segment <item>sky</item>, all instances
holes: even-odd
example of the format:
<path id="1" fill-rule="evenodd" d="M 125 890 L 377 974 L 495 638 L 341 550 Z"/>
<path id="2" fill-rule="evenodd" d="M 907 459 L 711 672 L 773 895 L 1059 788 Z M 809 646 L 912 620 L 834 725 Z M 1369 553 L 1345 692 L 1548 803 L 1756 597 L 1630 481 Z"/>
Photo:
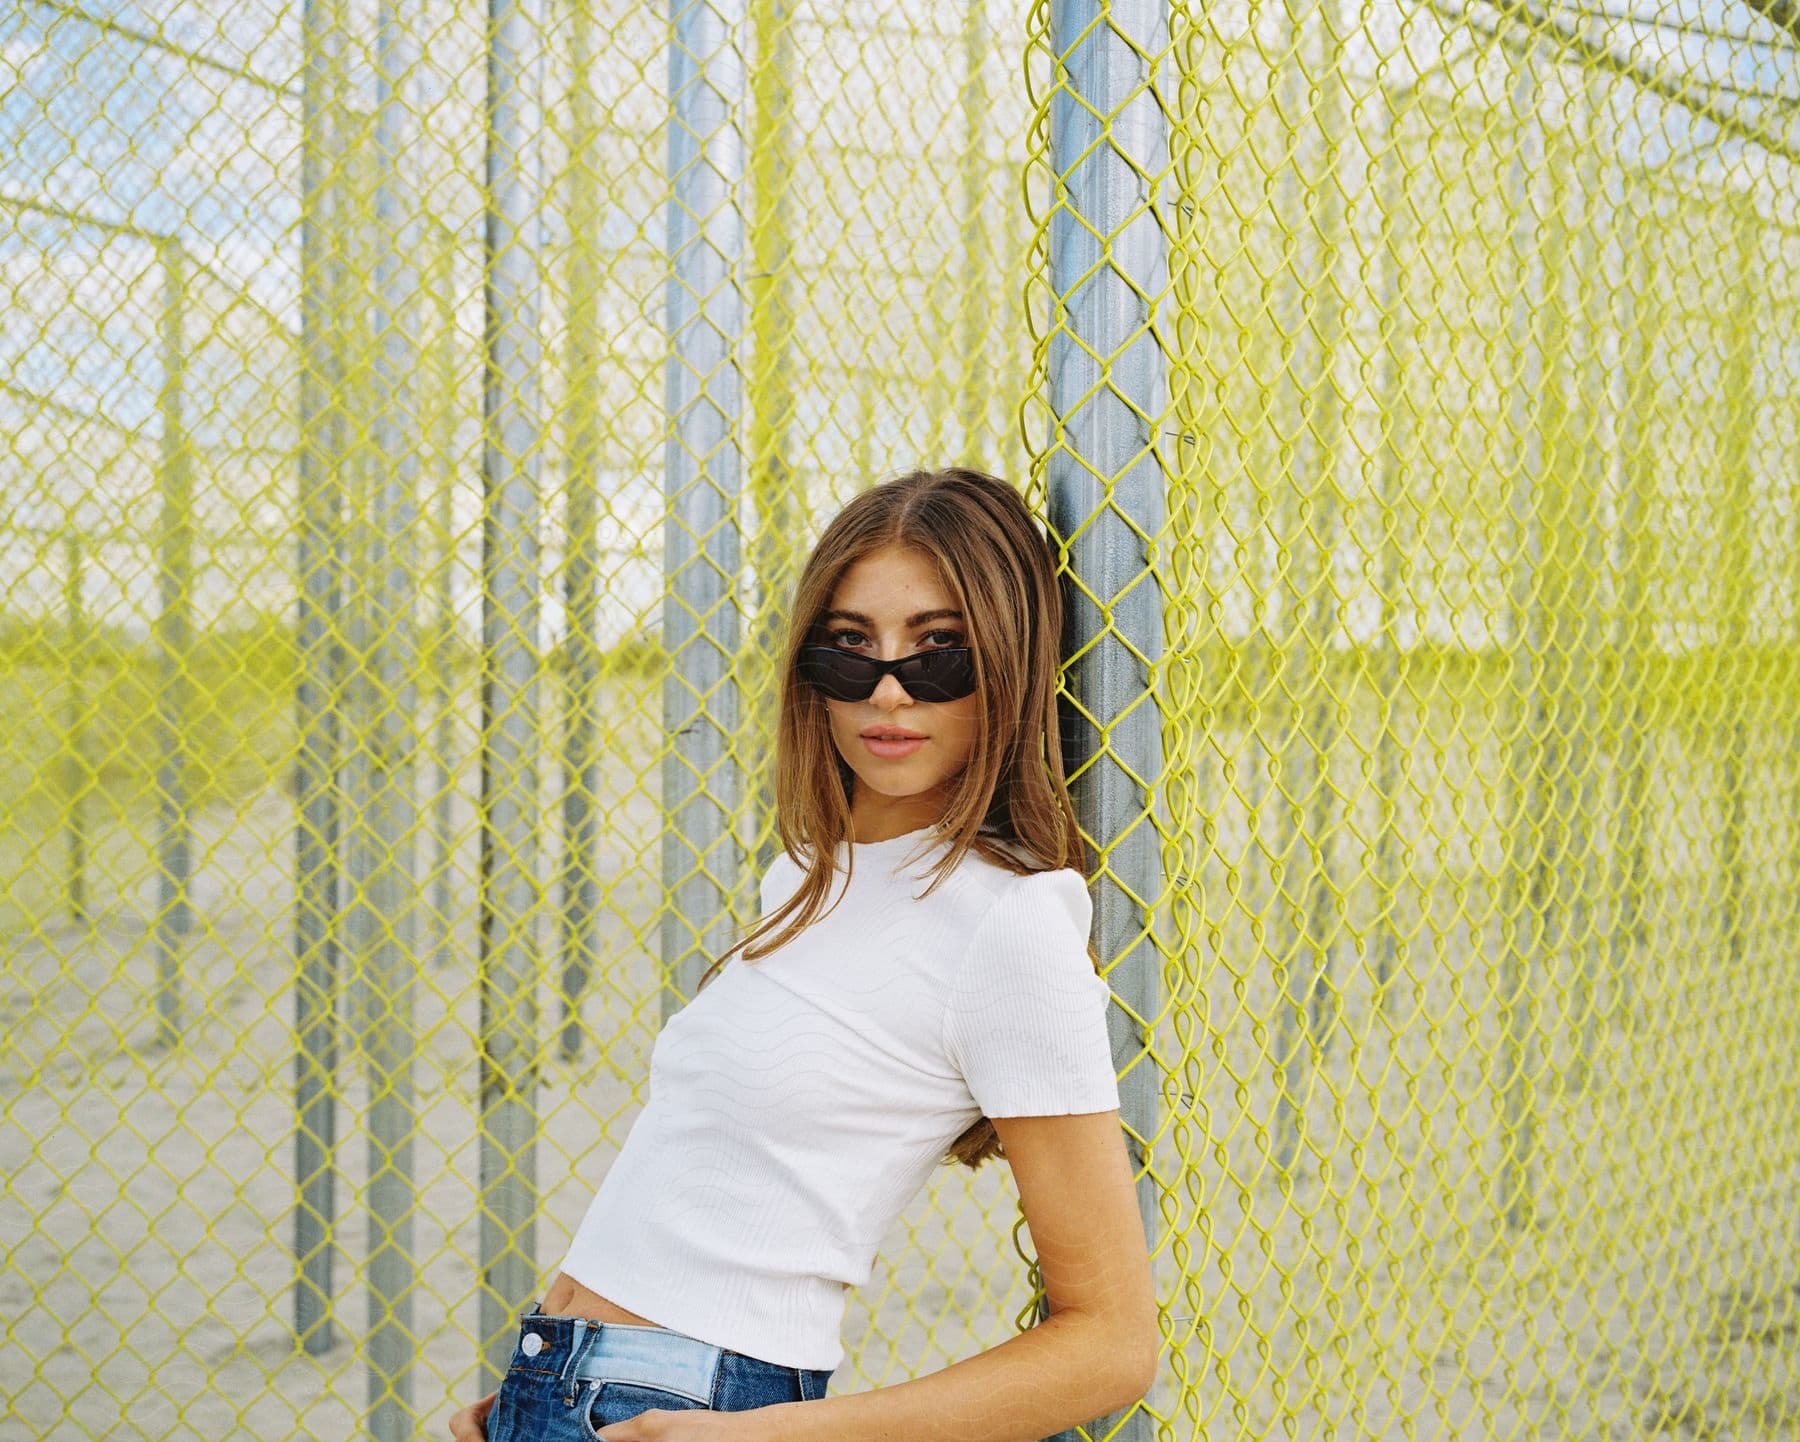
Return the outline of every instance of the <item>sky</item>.
<path id="1" fill-rule="evenodd" d="M 83 224 L 17 213 L 16 229 L 0 232 L 0 274 L 16 298 L 0 347 L 0 383 L 153 437 L 165 361 L 157 339 L 162 297 L 155 236 L 177 236 L 199 272 L 189 303 L 189 331 L 213 336 L 188 359 L 189 423 L 219 444 L 256 445 L 283 433 L 257 394 L 256 360 L 270 327 L 297 332 L 300 4 L 122 0 L 73 0 L 74 7 L 216 60 L 203 66 L 34 0 L 23 0 L 0 20 L 0 192 L 13 199 L 52 203 L 103 223 Z M 1800 59 L 1775 26 L 1727 0 L 1671 0 L 1664 17 L 1766 38 L 1770 44 L 1736 44 L 1615 25 L 1609 44 L 1648 64 L 1662 47 L 1672 66 L 1794 96 L 1762 106 L 1766 124 L 1782 124 L 1800 149 Z M 455 88 L 471 74 L 465 40 L 444 26 L 433 31 L 417 80 L 419 105 L 456 118 L 434 132 L 427 170 L 456 172 L 441 202 L 464 225 L 477 215 L 479 96 Z M 1387 1 L 1346 12 L 1357 29 L 1345 61 L 1360 85 L 1371 86 L 1376 49 L 1397 49 L 1406 11 Z M 1712 142 L 1714 127 L 1666 105 L 1639 111 L 1658 115 L 1657 129 L 1634 135 L 1629 118 L 1619 132 L 1619 149 L 1652 158 Z M 372 93 L 373 0 L 351 5 L 363 41 L 350 48 L 352 84 Z M 1440 26 L 1417 20 L 1406 52 L 1422 65 L 1442 52 Z M 1750 148 L 1726 142 L 1707 152 L 1715 169 L 1749 164 Z M 1221 33 L 1250 21 L 1241 3 L 1208 10 Z M 1791 218 L 1800 198 L 1794 167 L 1776 167 Z M 1282 6 L 1270 3 L 1258 30 L 1279 37 Z M 656 230 L 655 216 L 624 225 L 615 207 L 607 212 L 616 229 Z M 637 57 L 647 75 L 661 74 L 662 54 Z M 478 290 L 463 330 L 480 335 Z M 655 50 L 656 31 L 645 27 L 628 40 Z M 885 12 L 877 6 L 850 28 L 871 24 Z M 232 78 L 228 67 L 249 69 L 261 80 Z M 443 13 L 411 0 L 412 15 Z"/>

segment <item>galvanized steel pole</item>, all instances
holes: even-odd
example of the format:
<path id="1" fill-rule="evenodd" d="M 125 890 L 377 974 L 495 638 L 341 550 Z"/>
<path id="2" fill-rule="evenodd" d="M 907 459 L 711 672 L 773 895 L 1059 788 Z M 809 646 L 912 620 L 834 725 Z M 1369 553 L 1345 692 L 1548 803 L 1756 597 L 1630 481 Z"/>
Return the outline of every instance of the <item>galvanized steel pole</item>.
<path id="1" fill-rule="evenodd" d="M 736 752 L 742 773 L 764 783 L 760 795 L 771 801 L 778 676 L 769 660 L 779 653 L 787 619 L 784 609 L 806 532 L 805 508 L 796 492 L 790 454 L 796 402 L 791 189 L 795 171 L 791 84 L 796 73 L 790 0 L 751 0 L 750 25 L 756 64 L 751 86 L 750 143 L 747 161 L 751 193 L 749 237 L 749 369 L 747 379 L 747 480 L 753 526 L 750 544 L 755 593 L 752 639 L 744 650 L 753 661 L 744 678 L 752 693 L 739 699 L 745 709 Z M 753 871 L 740 878 L 751 914 L 756 911 L 756 882 L 779 848 L 768 815 L 748 817 L 752 839 L 760 842 Z M 858 483 L 866 484 L 871 477 L 859 467 Z"/>
<path id="2" fill-rule="evenodd" d="M 1338 278 L 1344 214 L 1338 170 L 1342 100 L 1340 23 L 1333 0 L 1288 0 L 1288 28 L 1294 47 L 1283 79 L 1295 151 L 1282 176 L 1283 224 L 1294 237 L 1296 258 L 1281 288 L 1283 338 L 1292 344 L 1291 358 L 1279 374 L 1285 403 L 1276 410 L 1276 422 L 1293 426 L 1286 488 L 1301 504 L 1278 512 L 1286 524 L 1276 541 L 1294 555 L 1292 579 L 1285 582 L 1293 615 L 1282 624 L 1275 657 L 1290 722 L 1272 746 L 1281 777 L 1275 857 L 1285 870 L 1273 890 L 1279 918 L 1270 952 L 1284 985 L 1272 1052 L 1282 1078 L 1276 1101 L 1274 1157 L 1284 1181 L 1297 1163 L 1306 1122 L 1302 1104 L 1309 1075 L 1324 1057 L 1337 1007 L 1331 956 L 1337 940 L 1330 834 L 1342 808 L 1329 782 L 1330 760 L 1341 730 L 1329 675 L 1335 631 L 1333 572 L 1343 526 L 1343 507 L 1335 485 L 1345 409 L 1335 387 L 1336 356 L 1346 322 L 1346 301 Z M 1326 53 L 1314 72 L 1307 63 L 1316 34 Z M 1316 156 L 1318 180 L 1307 181 L 1302 172 Z M 1315 83 L 1322 92 L 1315 105 L 1302 98 Z M 1316 321 L 1304 303 L 1308 295 L 1318 298 Z"/>
<path id="3" fill-rule="evenodd" d="M 539 334 L 539 179 L 534 141 L 542 30 L 538 0 L 488 0 L 484 248 L 483 640 L 480 879 L 480 1344 L 490 1385 L 497 1386 L 510 1361 L 514 1318 L 539 1280 L 535 1223 L 539 1202 L 536 1174 L 538 1035 L 537 853 L 542 820 L 536 764 L 540 735 L 539 578 L 541 338 Z"/>
<path id="4" fill-rule="evenodd" d="M 1751 527 L 1755 500 L 1753 445 L 1758 408 L 1753 388 L 1757 372 L 1759 302 L 1763 300 L 1762 228 L 1754 193 L 1739 190 L 1729 194 L 1731 301 L 1720 346 L 1722 402 L 1719 429 L 1722 480 L 1721 569 L 1724 584 L 1718 643 L 1736 674 L 1726 681 L 1727 694 L 1736 700 L 1720 730 L 1721 748 L 1720 924 L 1727 986 L 1742 985 L 1751 899 L 1749 876 L 1751 776 L 1757 770 L 1746 712 L 1756 704 L 1756 684 L 1749 670 L 1756 579 Z"/>
<path id="5" fill-rule="evenodd" d="M 369 750 L 358 837 L 368 849 L 365 886 L 355 913 L 367 928 L 355 939 L 365 1010 L 362 1042 L 370 1084 L 368 1152 L 369 1432 L 379 1442 L 398 1442 L 414 1433 L 412 1361 L 418 1345 L 413 1321 L 415 1192 L 413 1154 L 417 1120 L 414 1091 L 414 989 L 419 957 L 416 941 L 416 795 L 418 620 L 415 598 L 421 432 L 417 402 L 420 355 L 417 320 L 421 226 L 406 171 L 413 110 L 408 96 L 416 53 L 413 27 L 400 14 L 403 0 L 382 0 L 377 12 L 376 235 L 374 334 L 377 470 L 370 478 L 369 550 L 359 571 L 365 588 L 360 609 L 372 627 L 362 690 L 375 712 L 359 718 L 359 734 Z"/>
<path id="6" fill-rule="evenodd" d="M 739 571 L 738 503 L 742 465 L 735 433 L 742 403 L 737 354 L 742 332 L 741 265 L 743 244 L 737 199 L 745 162 L 739 120 L 744 98 L 743 0 L 674 0 L 669 86 L 667 250 L 668 254 L 666 404 L 665 490 L 663 642 L 671 663 L 663 691 L 662 801 L 669 824 L 662 851 L 664 909 L 659 936 L 665 976 L 677 984 L 662 992 L 665 1018 L 679 1008 L 711 961 L 732 942 L 731 888 L 741 867 L 733 824 L 740 804 L 740 771 L 731 749 L 739 727 L 738 687 L 731 671 L 740 646 L 735 587 Z"/>
<path id="7" fill-rule="evenodd" d="M 164 287 L 159 322 L 162 374 L 158 402 L 160 428 L 158 487 L 161 503 L 157 537 L 158 611 L 153 624 L 159 669 L 157 699 L 160 761 L 157 769 L 159 882 L 154 934 L 157 980 L 155 1003 L 160 1048 L 177 1047 L 182 1035 L 181 959 L 192 928 L 191 883 L 193 867 L 188 766 L 192 681 L 187 668 L 192 649 L 192 555 L 193 521 L 192 468 L 184 421 L 186 261 L 179 239 L 161 239 L 156 250 Z"/>
<path id="8" fill-rule="evenodd" d="M 1617 686 L 1620 746 L 1614 804 L 1613 879 L 1608 889 L 1617 906 L 1609 937 L 1610 1012 L 1628 1036 L 1635 1026 L 1637 989 L 1634 969 L 1647 955 L 1648 931 L 1645 900 L 1650 881 L 1650 772 L 1655 749 L 1649 731 L 1653 709 L 1644 701 L 1655 625 L 1645 606 L 1645 580 L 1656 554 L 1649 528 L 1655 481 L 1649 422 L 1656 395 L 1654 368 L 1662 343 L 1662 308 L 1654 287 L 1658 275 L 1654 191 L 1644 183 L 1641 207 L 1627 205 L 1631 218 L 1627 278 L 1615 295 L 1621 360 L 1616 395 L 1620 476 L 1615 548 L 1618 595 L 1613 645 L 1620 664 Z M 1629 202 L 1632 181 L 1626 179 L 1626 197 Z"/>
<path id="9" fill-rule="evenodd" d="M 1594 921 L 1598 855 L 1590 818 L 1597 816 L 1598 777 L 1605 739 L 1599 723 L 1605 709 L 1600 584 L 1606 533 L 1603 503 L 1605 461 L 1598 432 L 1605 407 L 1601 326 L 1595 314 L 1594 292 L 1605 284 L 1608 270 L 1597 156 L 1608 138 L 1600 134 L 1600 101 L 1593 93 L 1593 77 L 1584 75 L 1582 84 L 1588 103 L 1582 107 L 1573 260 L 1564 268 L 1573 284 L 1566 393 L 1575 410 L 1574 423 L 1563 428 L 1574 451 L 1566 470 L 1573 488 L 1568 509 L 1555 526 L 1564 541 L 1568 571 L 1564 584 L 1566 607 L 1561 625 L 1569 674 L 1558 712 L 1565 734 L 1564 780 L 1558 797 L 1563 806 L 1563 858 L 1557 870 L 1564 916 L 1566 963 L 1572 974 L 1567 1012 L 1577 1034 L 1566 1080 L 1571 1089 L 1586 1087 L 1592 1065 L 1598 1021 L 1596 1014 L 1599 936 Z"/>
<path id="10" fill-rule="evenodd" d="M 1553 128 L 1543 138 L 1545 208 L 1538 245 L 1543 280 L 1532 319 L 1541 380 L 1531 406 L 1541 462 L 1532 489 L 1530 525 L 1538 550 L 1524 628 L 1539 639 L 1529 647 L 1536 673 L 1530 696 L 1527 758 L 1512 775 L 1522 798 L 1516 821 L 1517 839 L 1529 870 L 1527 894 L 1533 963 L 1525 985 L 1533 1007 L 1524 1024 L 1540 1056 L 1523 1074 L 1524 1094 L 1550 1100 L 1563 1080 L 1555 1075 L 1560 1045 L 1550 1028 L 1560 1029 L 1565 1008 L 1559 995 L 1570 932 L 1566 870 L 1569 865 L 1569 766 L 1575 747 L 1562 729 L 1574 701 L 1576 670 L 1570 653 L 1571 503 L 1577 492 L 1572 473 L 1570 329 L 1565 301 L 1572 234 L 1566 211 L 1575 156 L 1564 136 Z M 1533 1102 L 1534 1115 L 1541 1118 L 1545 1107 Z"/>
<path id="11" fill-rule="evenodd" d="M 432 893 L 430 953 L 434 967 L 445 967 L 451 960 L 456 881 L 451 865 L 457 849 L 454 821 L 457 758 L 455 754 L 461 693 L 454 680 L 458 656 L 455 586 L 456 563 L 460 549 L 455 506 L 458 473 L 455 445 L 462 417 L 458 393 L 456 355 L 456 241 L 446 225 L 434 218 L 431 228 L 430 265 L 425 291 L 435 311 L 435 332 L 427 346 L 426 375 L 431 392 L 430 404 L 424 407 L 424 430 L 430 441 L 432 483 L 435 487 L 432 542 L 437 565 L 434 628 L 435 658 L 430 667 L 436 723 L 432 748 L 434 761 Z"/>
<path id="12" fill-rule="evenodd" d="M 1063 654 L 1080 656 L 1068 669 L 1059 744 L 1069 772 L 1081 771 L 1071 788 L 1082 828 L 1094 841 L 1105 869 L 1095 883 L 1096 950 L 1110 970 L 1112 990 L 1140 1017 L 1159 1014 L 1161 962 L 1148 920 L 1165 891 L 1157 813 L 1163 766 L 1161 707 L 1151 698 L 1163 650 L 1163 604 L 1155 549 L 1166 525 L 1166 484 L 1159 447 L 1168 408 L 1167 362 L 1151 326 L 1153 309 L 1168 291 L 1169 262 L 1160 206 L 1172 181 L 1165 105 L 1151 87 L 1152 62 L 1170 49 L 1167 0 L 1051 0 L 1050 34 L 1054 87 L 1049 100 L 1053 208 L 1048 240 L 1053 305 L 1047 379 L 1057 429 L 1047 461 L 1047 518 L 1053 539 L 1068 538 L 1069 567 L 1081 585 L 1066 584 Z M 1153 1068 L 1139 1066 L 1121 1084 L 1121 1109 L 1146 1235 L 1158 1236 L 1155 1192 L 1139 1137 L 1155 1135 L 1158 1100 Z M 1154 1420 L 1141 1408 L 1092 1420 L 1090 1429 L 1131 1442 L 1149 1437 Z M 1115 1065 L 1120 1069 L 1143 1048 L 1122 1009 L 1110 1014 Z"/>
<path id="13" fill-rule="evenodd" d="M 992 469 L 993 463 L 984 452 L 990 441 L 986 433 L 993 379 L 986 343 L 992 322 L 987 199 L 990 177 L 986 147 L 991 123 L 983 69 L 993 39 L 984 0 L 967 0 L 963 23 L 963 74 L 960 99 L 963 151 L 960 161 L 961 204 L 961 265 L 959 309 L 959 377 L 958 404 L 961 464 L 978 469 Z"/>
<path id="14" fill-rule="evenodd" d="M 564 585 L 562 827 L 559 888 L 561 911 L 561 1058 L 573 1061 L 581 1044 L 580 1003 L 598 962 L 601 897 L 597 872 L 599 835 L 598 792 L 600 784 L 598 594 L 599 454 L 603 436 L 598 400 L 604 344 L 600 335 L 600 266 L 596 252 L 601 242 L 600 167 L 603 155 L 594 86 L 596 47 L 593 0 L 571 0 L 572 71 L 568 98 L 571 114 L 568 211 L 569 263 L 566 486 L 568 492 L 565 529 L 567 556 Z"/>
<path id="15" fill-rule="evenodd" d="M 1399 595 L 1406 585 L 1406 557 L 1397 535 L 1401 491 L 1410 488 L 1412 436 L 1408 375 L 1418 338 L 1410 302 L 1410 262 L 1416 241 L 1407 170 L 1400 161 L 1402 134 L 1417 92 L 1411 85 L 1397 90 L 1383 87 L 1389 118 L 1387 145 L 1376 165 L 1376 202 L 1382 219 L 1380 289 L 1376 310 L 1383 319 L 1376 396 L 1383 429 L 1377 499 L 1383 524 L 1377 575 L 1381 624 L 1370 649 L 1379 655 L 1380 712 L 1377 723 L 1376 793 L 1383 809 L 1376 836 L 1374 870 L 1380 913 L 1371 938 L 1371 969 L 1378 1011 L 1384 1018 L 1390 1015 L 1392 983 L 1399 961 L 1401 931 L 1396 912 L 1402 886 L 1407 877 L 1401 858 L 1404 847 L 1399 820 L 1409 741 L 1395 734 L 1396 707 L 1405 692 L 1406 659 L 1397 634 Z"/>
<path id="16" fill-rule="evenodd" d="M 296 1086 L 295 1330 L 306 1353 L 321 1355 L 333 1346 L 332 1279 L 335 1185 L 337 1022 L 335 1002 L 337 960 L 334 927 L 338 830 L 335 773 L 340 734 L 335 695 L 334 613 L 339 604 L 336 541 L 340 526 L 343 435 L 341 337 L 343 186 L 340 166 L 344 35 L 340 0 L 305 0 L 302 18 L 304 55 L 301 176 L 301 329 L 297 621 L 299 672 L 296 694 L 295 976 Z"/>
<path id="17" fill-rule="evenodd" d="M 70 922 L 78 927 L 90 924 L 86 885 L 88 857 L 87 793 L 93 768 L 88 760 L 86 735 L 88 728 L 84 672 L 90 654 L 83 593 L 83 562 L 84 540 L 79 527 L 83 512 L 72 507 L 63 541 L 64 565 L 64 605 L 68 642 L 68 682 L 64 708 L 65 825 L 67 845 L 66 906 Z"/>
<path id="18" fill-rule="evenodd" d="M 1512 444 L 1508 514 L 1514 528 L 1510 598 L 1512 633 L 1507 639 L 1509 694 L 1525 712 L 1515 722 L 1505 768 L 1504 844 L 1500 997 L 1503 1018 L 1500 1137 L 1506 1145 L 1499 1169 L 1497 1208 L 1511 1229 L 1529 1226 L 1534 1213 L 1533 1169 L 1537 1164 L 1539 1125 L 1535 1086 L 1540 1051 L 1537 991 L 1543 951 L 1537 921 L 1544 909 L 1542 851 L 1541 738 L 1545 714 L 1544 678 L 1536 658 L 1544 654 L 1543 617 L 1539 589 L 1543 563 L 1541 515 L 1545 445 L 1540 411 L 1545 370 L 1540 321 L 1550 300 L 1546 259 L 1532 202 L 1534 180 L 1543 167 L 1543 142 L 1535 120 L 1539 93 L 1538 47 L 1534 40 L 1510 55 L 1515 67 L 1511 112 L 1520 119 L 1505 185 L 1516 277 L 1509 331 L 1518 369 L 1512 381 L 1507 414 Z"/>

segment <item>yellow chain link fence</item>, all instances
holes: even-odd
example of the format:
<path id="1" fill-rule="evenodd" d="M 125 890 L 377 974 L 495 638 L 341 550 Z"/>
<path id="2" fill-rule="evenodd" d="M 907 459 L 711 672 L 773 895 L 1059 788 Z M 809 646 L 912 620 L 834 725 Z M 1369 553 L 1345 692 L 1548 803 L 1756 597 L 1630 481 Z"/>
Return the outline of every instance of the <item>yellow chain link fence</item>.
<path id="1" fill-rule="evenodd" d="M 1165 1365 L 1149 1397 L 1094 1438 L 1800 1437 L 1800 15 L 1788 0 L 1420 0 L 1268 4 L 522 0 L 18 0 L 0 19 L 0 487 L 0 1432 L 11 1438 L 445 1436 L 448 1413 L 483 1392 L 633 1119 L 658 1024 L 750 920 L 767 858 L 775 646 L 807 538 L 860 486 L 915 465 L 969 463 L 1015 479 L 1069 548 L 1071 707 L 1093 732 L 1074 779 L 1091 837 L 1125 1108 L 1165 1320 Z M 943 1169 L 885 1242 L 875 1281 L 852 1298 L 835 1392 L 885 1385 L 1003 1341 L 1041 1302 L 1005 1167 Z M 1106 655 L 1108 710 L 1073 681 Z"/>

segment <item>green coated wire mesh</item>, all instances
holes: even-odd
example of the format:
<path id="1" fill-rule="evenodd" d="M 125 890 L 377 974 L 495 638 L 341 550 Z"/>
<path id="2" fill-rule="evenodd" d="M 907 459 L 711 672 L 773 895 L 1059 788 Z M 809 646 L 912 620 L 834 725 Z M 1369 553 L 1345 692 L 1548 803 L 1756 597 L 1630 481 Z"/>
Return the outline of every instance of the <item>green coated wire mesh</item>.
<path id="1" fill-rule="evenodd" d="M 778 628 L 810 535 L 862 485 L 919 465 L 970 464 L 1012 478 L 1069 542 L 1115 507 L 1115 481 L 1053 402 L 1061 357 L 1080 355 L 1141 423 L 1168 521 L 1140 539 L 1165 643 L 1144 684 L 1165 758 L 1126 830 L 1154 829 L 1155 877 L 1121 868 L 1114 835 L 1090 838 L 1149 944 L 1104 957 L 1137 1047 L 1121 1083 L 1147 1194 L 1166 1360 L 1127 1437 L 1800 1437 L 1800 67 L 1800 17 L 1786 0 L 1142 3 L 460 0 L 18 0 L 0 23 L 0 1165 L 0 1431 L 59 1437 L 444 1435 L 448 1413 L 491 1387 L 511 1316 L 533 1300 L 638 1108 L 656 1026 L 752 917 L 767 858 Z M 937 1369 L 1029 1324 L 1036 1296 L 1005 1168 L 944 1168 L 884 1243 L 875 1281 L 851 1298 L 838 1393 Z M 1086 284 L 1103 271 L 1132 286 L 1142 320 L 1116 345 L 1085 328 Z M 1139 69 L 1151 110 L 1091 103 L 1101 49 Z M 1071 175 L 1102 153 L 1133 178 L 1095 213 Z M 1091 479 L 1093 512 L 1071 516 L 1057 476 Z M 1070 567 L 1107 629 L 1121 601 Z M 1128 387 L 1150 353 L 1159 389 Z"/>

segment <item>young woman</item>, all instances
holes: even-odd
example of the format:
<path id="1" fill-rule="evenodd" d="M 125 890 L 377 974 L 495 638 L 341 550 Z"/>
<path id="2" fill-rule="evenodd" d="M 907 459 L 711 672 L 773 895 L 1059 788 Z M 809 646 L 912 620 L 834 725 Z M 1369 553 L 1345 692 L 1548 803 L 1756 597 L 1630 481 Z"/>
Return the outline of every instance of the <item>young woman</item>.
<path id="1" fill-rule="evenodd" d="M 782 849 L 761 880 L 762 915 L 657 1037 L 646 1101 L 537 1311 L 524 1313 L 512 1362 L 499 1390 L 450 1419 L 455 1442 L 702 1442 L 1027 1442 L 1129 1406 L 1148 1391 L 1160 1341 L 1145 1238 L 1121 1135 L 1106 1012 L 1110 994 L 1091 949 L 1086 866 L 1056 737 L 1061 605 L 1052 550 L 1013 488 L 982 472 L 954 469 L 911 474 L 864 490 L 826 528 L 799 578 L 784 658 L 774 784 Z M 1053 1315 L 996 1348 L 901 1385 L 826 1399 L 848 1289 L 869 1279 L 880 1238 L 940 1163 L 977 1167 L 996 1154 L 1009 1160 Z"/>

